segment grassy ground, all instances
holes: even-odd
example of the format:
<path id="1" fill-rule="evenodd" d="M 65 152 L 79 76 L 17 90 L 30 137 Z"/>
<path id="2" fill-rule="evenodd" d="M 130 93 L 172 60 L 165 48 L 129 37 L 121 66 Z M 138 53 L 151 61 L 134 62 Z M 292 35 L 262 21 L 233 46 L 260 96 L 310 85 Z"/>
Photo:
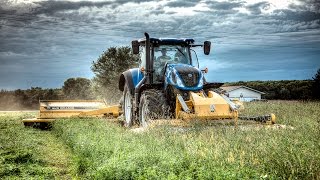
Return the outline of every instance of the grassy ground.
<path id="1" fill-rule="evenodd" d="M 140 133 L 133 132 L 108 121 L 99 119 L 72 119 L 57 121 L 51 131 L 44 131 L 25 128 L 19 123 L 21 116 L 14 116 L 8 115 L 0 116 L 0 154 L 0 178 L 25 177 L 64 178 L 117 179 L 248 179 L 320 179 L 320 103 L 314 102 L 275 102 L 265 103 L 253 103 L 247 104 L 244 114 L 262 114 L 272 112 L 276 114 L 278 123 L 293 126 L 295 129 L 235 129 L 231 126 L 224 126 L 204 127 L 196 125 L 188 129 L 175 128 L 163 126 Z"/>
<path id="2" fill-rule="evenodd" d="M 49 131 L 43 131 L 31 128 L 25 128 L 21 122 L 22 118 L 35 115 L 35 113 L 16 112 L 12 113 L 8 112 L 1 112 L 0 115 L 0 179 L 51 179 L 55 178 L 60 179 L 70 179 L 74 173 L 72 173 L 72 163 L 70 159 L 71 156 L 70 149 L 53 134 Z"/>

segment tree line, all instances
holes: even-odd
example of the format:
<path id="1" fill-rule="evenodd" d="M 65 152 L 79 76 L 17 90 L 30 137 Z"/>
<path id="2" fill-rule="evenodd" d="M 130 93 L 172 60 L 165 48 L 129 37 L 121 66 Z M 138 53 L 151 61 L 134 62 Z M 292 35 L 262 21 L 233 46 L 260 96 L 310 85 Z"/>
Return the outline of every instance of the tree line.
<path id="1" fill-rule="evenodd" d="M 67 79 L 61 88 L 51 89 L 44 89 L 40 87 L 32 87 L 26 90 L 16 89 L 18 90 L 0 90 L 0 110 L 22 110 L 37 109 L 39 105 L 39 100 L 70 100 L 74 99 L 93 100 L 97 99 L 100 100 L 104 100 L 110 104 L 117 104 L 122 94 L 118 89 L 118 79 L 121 73 L 130 68 L 138 66 L 138 56 L 131 53 L 131 49 L 128 45 L 123 47 L 110 47 L 99 56 L 98 59 L 92 62 L 91 70 L 95 75 L 93 79 L 82 78 L 80 77 Z"/>
<path id="2" fill-rule="evenodd" d="M 246 86 L 257 90 L 266 93 L 262 98 L 273 100 L 275 99 L 280 100 L 320 100 L 320 68 L 311 80 L 291 80 L 269 81 L 241 81 L 237 82 L 225 83 L 226 86 Z"/>
<path id="3" fill-rule="evenodd" d="M 266 93 L 262 98 L 266 99 L 293 100 L 309 100 L 313 99 L 313 95 L 312 88 L 313 81 L 311 80 L 283 80 L 279 81 L 250 81 L 246 82 L 242 81 L 237 82 L 225 83 L 225 85 L 230 86 L 246 86 L 257 90 Z"/>
<path id="4" fill-rule="evenodd" d="M 123 47 L 110 47 L 99 56 L 98 59 L 92 62 L 91 69 L 95 75 L 93 79 L 79 78 L 70 78 L 66 80 L 61 88 L 51 89 L 44 89 L 40 87 L 31 87 L 30 89 L 24 90 L 19 89 L 10 91 L 6 90 L 0 90 L 0 110 L 13 110 L 38 109 L 38 100 L 49 100 L 82 99 L 86 100 L 93 99 L 104 99 L 110 104 L 117 104 L 122 94 L 118 89 L 118 79 L 121 73 L 130 68 L 137 67 L 139 58 L 131 53 L 131 48 L 127 46 Z M 229 82 L 224 85 L 237 85 L 246 86 L 266 93 L 263 98 L 268 99 L 291 100 L 305 100 L 320 99 L 320 68 L 311 80 L 292 80 L 270 81 L 249 81 Z"/>
<path id="5" fill-rule="evenodd" d="M 0 110 L 22 110 L 37 109 L 39 105 L 38 104 L 39 99 L 61 99 L 63 98 L 63 94 L 61 89 L 43 89 L 39 87 L 31 87 L 30 89 L 24 90 L 18 89 L 13 91 L 3 90 L 0 91 Z"/>

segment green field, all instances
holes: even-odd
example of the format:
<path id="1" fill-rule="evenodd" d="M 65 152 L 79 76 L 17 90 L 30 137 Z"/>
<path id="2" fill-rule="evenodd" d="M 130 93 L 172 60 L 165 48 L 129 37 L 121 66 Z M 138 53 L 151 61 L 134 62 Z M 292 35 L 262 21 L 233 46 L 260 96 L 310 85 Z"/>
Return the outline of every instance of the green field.
<path id="1" fill-rule="evenodd" d="M 175 128 L 164 126 L 137 133 L 103 119 L 69 119 L 56 121 L 51 131 L 47 131 L 30 128 L 25 128 L 21 122 L 22 118 L 31 116 L 35 114 L 21 112 L 13 113 L 4 112 L 0 113 L 0 179 L 28 179 L 32 178 L 39 179 L 126 179 L 320 179 L 320 102 L 297 102 L 273 101 L 246 104 L 246 109 L 242 114 L 265 114 L 273 111 L 277 116 L 277 122 L 294 128 L 277 129 L 267 128 L 234 128 L 234 126 L 224 126 L 218 125 L 210 127 L 195 125 L 189 128 Z"/>

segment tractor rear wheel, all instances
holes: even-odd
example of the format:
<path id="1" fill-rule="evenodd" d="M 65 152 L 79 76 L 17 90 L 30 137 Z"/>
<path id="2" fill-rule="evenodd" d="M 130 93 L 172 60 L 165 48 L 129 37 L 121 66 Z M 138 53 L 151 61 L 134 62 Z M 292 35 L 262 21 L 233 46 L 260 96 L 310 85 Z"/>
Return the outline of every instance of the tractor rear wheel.
<path id="1" fill-rule="evenodd" d="M 145 128 L 149 126 L 152 122 L 152 120 L 165 118 L 169 117 L 169 107 L 167 103 L 166 99 L 164 95 L 160 90 L 156 90 L 152 89 L 153 90 L 145 90 L 142 94 L 140 98 L 139 109 L 139 120 L 140 126 Z"/>
<path id="2" fill-rule="evenodd" d="M 124 121 L 124 126 L 127 127 L 131 127 L 133 123 L 134 114 L 133 107 L 133 99 L 129 89 L 127 85 L 125 85 L 123 93 L 123 104 L 122 109 L 123 107 Z"/>

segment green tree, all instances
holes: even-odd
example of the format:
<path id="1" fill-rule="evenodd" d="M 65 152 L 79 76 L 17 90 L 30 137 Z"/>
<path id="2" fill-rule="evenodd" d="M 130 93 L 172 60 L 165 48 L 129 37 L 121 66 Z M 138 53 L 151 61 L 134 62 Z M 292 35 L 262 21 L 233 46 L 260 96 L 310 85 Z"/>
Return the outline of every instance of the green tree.
<path id="1" fill-rule="evenodd" d="M 319 68 L 317 72 L 313 78 L 312 91 L 313 89 L 313 96 L 314 98 L 319 100 L 320 98 L 320 70 Z"/>
<path id="2" fill-rule="evenodd" d="M 92 62 L 91 70 L 95 73 L 95 77 L 93 81 L 94 83 L 94 90 L 98 97 L 99 98 L 108 98 L 105 100 L 112 102 L 110 103 L 114 103 L 119 100 L 119 96 L 121 96 L 120 92 L 118 89 L 118 80 L 122 72 L 123 72 L 138 65 L 139 56 L 132 54 L 131 49 L 128 45 L 124 47 L 111 47 L 106 50 L 97 60 Z"/>
<path id="3" fill-rule="evenodd" d="M 58 92 L 59 93 L 58 91 L 60 90 L 56 89 L 48 89 L 45 91 L 44 98 L 47 100 L 56 100 L 60 99 Z"/>
<path id="4" fill-rule="evenodd" d="M 65 81 L 63 86 L 62 89 L 64 94 L 67 99 L 92 99 L 92 93 L 91 82 L 89 79 L 83 78 L 70 78 Z"/>
<path id="5" fill-rule="evenodd" d="M 13 103 L 15 108 L 19 109 L 23 109 L 25 107 L 31 106 L 30 100 L 28 99 L 30 99 L 26 93 L 26 90 L 24 90 L 18 89 L 13 92 L 14 94 L 14 98 L 11 99 L 13 99 L 17 102 Z"/>
<path id="6" fill-rule="evenodd" d="M 96 60 L 98 61 L 93 61 L 92 66 L 91 68 L 94 73 L 96 76 L 96 80 L 102 85 L 106 87 L 108 87 L 110 83 L 111 83 L 116 79 L 117 81 L 121 73 L 128 69 L 132 67 L 137 66 L 138 58 L 138 56 L 132 54 L 131 52 L 131 48 L 127 46 L 125 47 L 111 47 L 106 50 L 108 51 L 104 51 L 102 55 Z"/>
<path id="7" fill-rule="evenodd" d="M 25 102 L 24 100 L 24 105 L 30 107 L 35 108 L 39 106 L 39 100 L 41 100 L 45 99 L 44 96 L 44 90 L 40 87 L 31 87 L 31 89 L 27 89 L 25 92 L 27 96 L 27 100 Z"/>
<path id="8" fill-rule="evenodd" d="M 250 81 L 244 82 L 242 81 L 229 83 L 224 84 L 228 86 L 241 85 L 246 86 L 266 93 L 263 98 L 270 99 L 275 99 L 302 100 L 307 100 L 312 98 L 312 88 L 313 81 L 311 80 L 281 80 L 279 81 Z M 319 92 L 319 90 L 315 90 L 315 92 Z"/>
<path id="9" fill-rule="evenodd" d="M 290 95 L 290 91 L 287 89 L 283 87 L 282 89 L 281 87 L 281 90 L 279 92 L 280 97 L 283 99 L 290 99 L 291 98 Z"/>

